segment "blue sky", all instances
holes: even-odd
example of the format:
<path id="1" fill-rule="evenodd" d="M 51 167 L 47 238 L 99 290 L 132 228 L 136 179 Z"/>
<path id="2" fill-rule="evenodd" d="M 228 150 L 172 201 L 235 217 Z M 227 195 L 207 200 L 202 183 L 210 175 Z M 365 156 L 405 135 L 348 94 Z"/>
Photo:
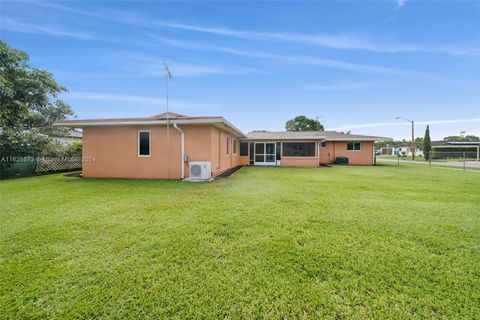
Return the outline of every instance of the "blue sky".
<path id="1" fill-rule="evenodd" d="M 417 135 L 422 136 L 427 123 L 431 124 L 432 137 L 436 139 L 465 132 L 480 135 L 480 1 L 394 1 L 244 1 L 240 2 L 196 1 L 167 2 L 151 1 L 76 1 L 46 2 L 1 1 L 1 38 L 14 47 L 29 52 L 33 65 L 51 71 L 59 82 L 70 90 L 61 97 L 71 105 L 79 119 L 148 116 L 165 112 L 165 81 L 162 59 L 167 60 L 174 77 L 170 83 L 171 111 L 191 115 L 222 115 L 245 132 L 253 130 L 283 130 L 286 121 L 296 115 L 318 116 L 327 129 L 400 138 L 410 138 L 409 124 L 395 119 L 398 115 L 417 121 Z"/>

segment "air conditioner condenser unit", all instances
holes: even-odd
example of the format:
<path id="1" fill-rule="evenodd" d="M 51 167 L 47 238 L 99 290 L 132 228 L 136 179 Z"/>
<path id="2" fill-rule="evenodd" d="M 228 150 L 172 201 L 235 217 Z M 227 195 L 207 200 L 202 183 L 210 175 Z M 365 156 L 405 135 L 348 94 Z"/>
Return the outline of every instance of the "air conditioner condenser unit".
<path id="1" fill-rule="evenodd" d="M 189 176 L 188 180 L 190 180 L 207 181 L 211 179 L 211 162 L 205 162 L 193 161 L 189 163 Z"/>

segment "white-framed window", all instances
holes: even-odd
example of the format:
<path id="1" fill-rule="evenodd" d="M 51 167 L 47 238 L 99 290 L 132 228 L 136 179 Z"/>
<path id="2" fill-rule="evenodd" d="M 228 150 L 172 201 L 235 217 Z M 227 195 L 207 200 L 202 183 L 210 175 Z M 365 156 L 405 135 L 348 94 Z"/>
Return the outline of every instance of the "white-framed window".
<path id="1" fill-rule="evenodd" d="M 228 136 L 226 139 L 226 155 L 228 156 L 230 152 L 229 153 L 229 149 L 230 145 L 229 147 L 230 140 Z"/>
<path id="2" fill-rule="evenodd" d="M 355 141 L 351 141 L 347 142 L 347 150 L 350 151 L 360 151 L 361 149 L 361 142 Z"/>
<path id="3" fill-rule="evenodd" d="M 326 141 L 322 141 L 318 143 L 318 146 L 321 150 L 321 148 L 325 148 L 326 146 Z"/>
<path id="4" fill-rule="evenodd" d="M 237 151 L 237 141 L 235 140 L 233 140 L 233 155 L 236 155 Z"/>
<path id="5" fill-rule="evenodd" d="M 151 153 L 151 131 L 149 130 L 139 130 L 138 133 L 138 146 L 137 155 L 140 157 L 150 157 Z"/>

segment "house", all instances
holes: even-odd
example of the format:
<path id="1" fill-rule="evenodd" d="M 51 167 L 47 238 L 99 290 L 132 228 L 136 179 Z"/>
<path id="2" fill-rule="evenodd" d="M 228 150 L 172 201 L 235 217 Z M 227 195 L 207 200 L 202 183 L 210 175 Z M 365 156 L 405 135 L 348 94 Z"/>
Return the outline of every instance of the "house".
<path id="1" fill-rule="evenodd" d="M 83 141 L 82 140 L 82 132 L 77 130 L 70 130 L 66 135 L 62 136 L 51 136 L 53 140 L 59 143 L 64 147 L 72 145 L 74 143 Z"/>
<path id="2" fill-rule="evenodd" d="M 394 146 L 392 146 L 392 154 L 394 155 L 407 156 L 412 156 L 412 151 L 411 144 L 409 143 L 403 143 L 405 144 L 401 144 Z M 423 152 L 421 147 L 417 145 L 416 146 L 415 151 L 415 155 L 418 156 L 423 156 Z"/>
<path id="3" fill-rule="evenodd" d="M 141 178 L 156 178 L 179 179 L 190 177 L 190 167 L 192 163 L 201 162 L 206 163 L 210 166 L 208 175 L 215 176 L 240 165 L 305 166 L 315 167 L 324 164 L 334 163 L 338 157 L 347 157 L 350 164 L 363 165 L 375 165 L 374 142 L 385 138 L 341 133 L 332 131 L 304 132 L 253 132 L 245 134 L 225 119 L 219 116 L 201 117 L 186 116 L 174 113 L 165 113 L 155 116 L 143 118 L 103 119 L 87 120 L 66 120 L 57 122 L 56 126 L 83 128 L 83 177 Z"/>

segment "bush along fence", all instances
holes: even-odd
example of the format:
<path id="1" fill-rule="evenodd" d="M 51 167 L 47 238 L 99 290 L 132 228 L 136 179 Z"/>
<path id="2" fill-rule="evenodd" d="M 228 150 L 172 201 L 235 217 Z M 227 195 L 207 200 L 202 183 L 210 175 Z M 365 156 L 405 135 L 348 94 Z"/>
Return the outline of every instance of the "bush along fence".
<path id="1" fill-rule="evenodd" d="M 462 159 L 465 157 L 468 159 L 474 159 L 478 160 L 477 148 L 473 147 L 457 148 L 459 147 L 444 147 L 442 148 L 432 148 L 432 151 L 430 153 L 432 160 L 437 159 Z"/>
<path id="2" fill-rule="evenodd" d="M 60 172 L 74 171 L 82 169 L 82 156 L 80 152 L 66 156 L 58 157 L 0 157 L 0 178 L 7 178 L 29 176 L 38 174 L 42 174 Z"/>

